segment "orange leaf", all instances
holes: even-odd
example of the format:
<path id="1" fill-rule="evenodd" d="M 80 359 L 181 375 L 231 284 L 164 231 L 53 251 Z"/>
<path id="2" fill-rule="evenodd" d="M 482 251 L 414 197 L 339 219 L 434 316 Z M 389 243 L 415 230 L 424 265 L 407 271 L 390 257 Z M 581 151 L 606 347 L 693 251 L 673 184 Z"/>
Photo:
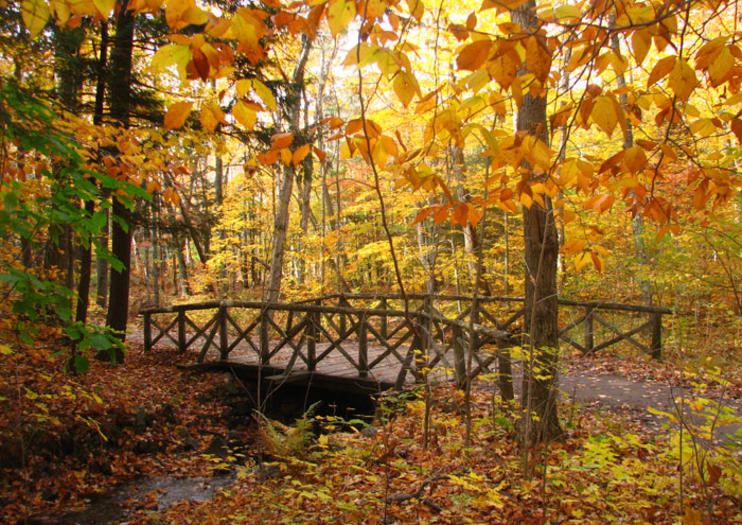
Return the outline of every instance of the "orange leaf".
<path id="1" fill-rule="evenodd" d="M 457 66 L 459 69 L 468 70 L 475 70 L 480 68 L 486 61 L 493 43 L 490 39 L 485 39 L 474 42 L 464 47 L 459 53 L 456 60 Z"/>
<path id="2" fill-rule="evenodd" d="M 647 159 L 643 149 L 639 146 L 634 146 L 624 151 L 623 163 L 628 172 L 637 173 L 646 167 L 647 163 Z"/>
<path id="3" fill-rule="evenodd" d="M 316 147 L 312 147 L 313 151 L 317 156 L 320 161 L 320 162 L 324 162 L 327 156 L 326 152 Z"/>
<path id="4" fill-rule="evenodd" d="M 737 138 L 740 143 L 742 144 L 742 120 L 738 119 L 734 119 L 731 123 L 731 128 L 734 134 Z"/>
<path id="5" fill-rule="evenodd" d="M 526 68 L 533 73 L 538 80 L 543 83 L 547 81 L 551 66 L 551 53 L 546 44 L 545 37 L 538 35 L 527 38 L 525 43 L 526 53 Z"/>
<path id="6" fill-rule="evenodd" d="M 421 209 L 418 213 L 417 213 L 415 218 L 412 222 L 411 225 L 415 225 L 422 222 L 423 221 L 434 211 L 434 207 L 429 207 Z"/>
<path id="7" fill-rule="evenodd" d="M 298 148 L 293 152 L 292 159 L 292 165 L 297 166 L 306 158 L 310 151 L 310 144 L 304 144 Z"/>
<path id="8" fill-rule="evenodd" d="M 276 149 L 280 149 L 285 148 L 291 145 L 294 139 L 293 133 L 286 132 L 288 133 L 279 133 L 272 135 L 271 140 L 272 148 Z"/>
<path id="9" fill-rule="evenodd" d="M 449 209 L 450 205 L 446 204 L 439 207 L 437 211 L 434 214 L 433 219 L 434 217 L 434 222 L 438 225 L 442 224 L 448 217 L 449 213 Z"/>
<path id="10" fill-rule="evenodd" d="M 673 55 L 663 58 L 656 63 L 649 76 L 647 83 L 647 88 L 649 88 L 662 78 L 668 75 L 672 70 L 675 64 L 677 57 Z"/>
<path id="11" fill-rule="evenodd" d="M 192 103 L 190 102 L 177 102 L 169 107 L 164 117 L 164 127 L 167 129 L 176 129 L 182 127 L 191 111 Z"/>

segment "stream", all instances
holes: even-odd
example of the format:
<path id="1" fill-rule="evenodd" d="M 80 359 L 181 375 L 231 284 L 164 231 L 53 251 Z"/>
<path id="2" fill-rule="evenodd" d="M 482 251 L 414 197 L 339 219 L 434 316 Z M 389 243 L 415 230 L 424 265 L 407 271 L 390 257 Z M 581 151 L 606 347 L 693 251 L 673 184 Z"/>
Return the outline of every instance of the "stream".
<path id="1" fill-rule="evenodd" d="M 115 524 L 126 521 L 130 506 L 127 502 L 149 498 L 148 494 L 154 494 L 157 502 L 150 507 L 152 511 L 162 511 L 178 502 L 187 500 L 198 502 L 206 501 L 212 498 L 219 489 L 230 486 L 235 480 L 234 474 L 230 473 L 225 475 L 208 478 L 204 477 L 186 478 L 157 477 L 141 478 L 128 483 L 93 501 L 87 509 L 78 512 L 70 513 L 58 518 L 53 522 L 64 524 L 94 525 Z M 51 522 L 44 520 L 30 520 L 31 524 L 46 524 Z"/>

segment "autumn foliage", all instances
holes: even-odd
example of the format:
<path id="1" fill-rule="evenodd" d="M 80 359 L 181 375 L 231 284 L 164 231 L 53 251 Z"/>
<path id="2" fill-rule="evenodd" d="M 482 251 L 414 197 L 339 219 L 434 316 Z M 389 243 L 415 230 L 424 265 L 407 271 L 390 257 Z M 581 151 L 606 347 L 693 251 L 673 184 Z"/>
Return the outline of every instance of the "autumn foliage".
<path id="1" fill-rule="evenodd" d="M 0 335 L 0 498 L 10 522 L 61 515 L 137 475 L 230 473 L 236 483 L 209 502 L 131 510 L 134 521 L 251 522 L 486 522 L 519 523 L 616 521 L 706 523 L 740 520 L 739 431 L 722 444 L 712 439 L 720 421 L 739 428 L 739 337 L 742 312 L 739 156 L 742 139 L 742 50 L 736 1 L 585 1 L 484 0 L 480 3 L 412 0 L 310 0 L 213 3 L 190 0 L 0 0 Z M 525 296 L 524 345 L 513 353 L 517 363 L 542 360 L 543 370 L 527 365 L 524 375 L 540 388 L 517 409 L 493 395 L 494 378 L 483 378 L 466 395 L 442 383 L 384 399 L 376 420 L 353 425 L 323 417 L 280 423 L 248 411 L 239 422 L 223 420 L 239 380 L 173 370 L 170 353 L 141 354 L 136 314 L 143 308 L 185 301 L 225 298 L 283 301 L 354 291 Z M 562 298 L 665 305 L 674 311 L 665 326 L 663 354 L 673 365 L 648 364 L 623 345 L 592 367 L 680 388 L 681 401 L 652 415 L 668 427 L 645 426 L 641 415 L 607 413 L 557 397 L 556 372 L 569 373 L 583 364 L 559 346 L 557 295 Z M 129 306 L 129 360 L 122 365 L 124 332 L 110 328 Z M 207 456 L 216 435 L 251 450 Z M 527 437 L 530 422 L 553 421 L 553 431 Z M 299 436 L 300 450 L 286 443 Z"/>

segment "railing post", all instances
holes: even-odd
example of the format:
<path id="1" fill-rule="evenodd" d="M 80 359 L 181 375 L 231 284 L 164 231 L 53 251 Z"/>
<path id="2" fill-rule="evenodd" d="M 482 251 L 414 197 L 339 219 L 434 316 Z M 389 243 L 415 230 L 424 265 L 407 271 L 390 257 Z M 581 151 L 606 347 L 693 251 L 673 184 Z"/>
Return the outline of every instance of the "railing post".
<path id="1" fill-rule="evenodd" d="M 340 335 L 345 333 L 347 329 L 347 317 L 345 313 L 340 313 L 339 324 L 341 334 Z M 340 296 L 338 300 L 338 307 L 344 307 L 348 306 L 348 303 L 343 296 Z"/>
<path id="2" fill-rule="evenodd" d="M 359 320 L 358 331 L 359 357 L 359 376 L 363 378 L 367 377 L 368 373 L 368 359 L 367 336 L 367 319 L 364 313 Z"/>
<path id="3" fill-rule="evenodd" d="M 662 313 L 657 312 L 650 314 L 652 323 L 651 328 L 651 356 L 655 359 L 661 359 L 662 341 Z"/>
<path id="4" fill-rule="evenodd" d="M 461 389 L 465 388 L 467 377 L 465 353 L 463 345 L 463 336 L 462 329 L 458 326 L 454 326 L 452 332 L 454 356 L 455 376 L 457 388 Z"/>
<path id="5" fill-rule="evenodd" d="M 318 325 L 320 312 L 307 312 L 307 319 L 309 324 L 306 330 L 307 338 L 307 348 L 308 370 L 313 372 L 316 368 L 316 344 L 319 331 Z"/>
<path id="6" fill-rule="evenodd" d="M 228 346 L 227 323 L 227 315 L 226 306 L 220 305 L 219 310 L 219 320 L 218 318 L 219 326 L 220 348 L 220 360 L 226 360 L 228 355 Z"/>
<path id="7" fill-rule="evenodd" d="M 590 307 L 586 308 L 585 322 L 585 338 L 584 342 L 585 344 L 586 354 L 592 353 L 594 348 L 594 319 L 593 315 L 594 309 Z"/>
<path id="8" fill-rule="evenodd" d="M 179 352 L 182 353 L 186 351 L 186 344 L 185 321 L 185 310 L 181 309 L 178 312 L 178 340 Z"/>
<path id="9" fill-rule="evenodd" d="M 388 333 L 388 315 L 382 315 L 380 321 L 381 324 L 380 328 L 382 337 L 386 341 Z M 380 305 L 382 310 L 388 310 L 388 306 L 387 299 L 383 298 Z"/>
<path id="10" fill-rule="evenodd" d="M 145 312 L 144 314 L 144 351 L 148 353 L 151 349 L 151 343 L 152 339 L 151 334 L 151 315 L 149 312 Z"/>
<path id="11" fill-rule="evenodd" d="M 269 354 L 270 350 L 269 345 L 268 329 L 269 327 L 267 317 L 269 314 L 268 309 L 261 311 L 260 326 L 260 363 L 263 365 L 267 364 L 269 358 Z"/>

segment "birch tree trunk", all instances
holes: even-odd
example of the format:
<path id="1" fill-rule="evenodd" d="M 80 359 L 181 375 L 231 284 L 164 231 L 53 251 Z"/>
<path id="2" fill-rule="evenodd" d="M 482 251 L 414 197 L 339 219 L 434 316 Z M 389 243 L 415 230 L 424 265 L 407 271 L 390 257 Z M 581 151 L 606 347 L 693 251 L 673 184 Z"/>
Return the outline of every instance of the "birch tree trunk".
<path id="1" fill-rule="evenodd" d="M 274 226 L 274 233 L 266 301 L 270 303 L 279 301 L 283 274 L 283 266 L 289 221 L 289 207 L 296 170 L 292 163 L 284 166 L 282 179 L 278 195 Z M 296 142 L 300 135 L 299 124 L 300 126 L 301 93 L 304 80 L 304 71 L 311 47 L 311 41 L 305 36 L 302 40 L 302 49 L 289 88 L 289 93 L 284 111 L 288 121 L 289 127 L 295 138 L 293 146 L 295 148 L 302 144 Z"/>

